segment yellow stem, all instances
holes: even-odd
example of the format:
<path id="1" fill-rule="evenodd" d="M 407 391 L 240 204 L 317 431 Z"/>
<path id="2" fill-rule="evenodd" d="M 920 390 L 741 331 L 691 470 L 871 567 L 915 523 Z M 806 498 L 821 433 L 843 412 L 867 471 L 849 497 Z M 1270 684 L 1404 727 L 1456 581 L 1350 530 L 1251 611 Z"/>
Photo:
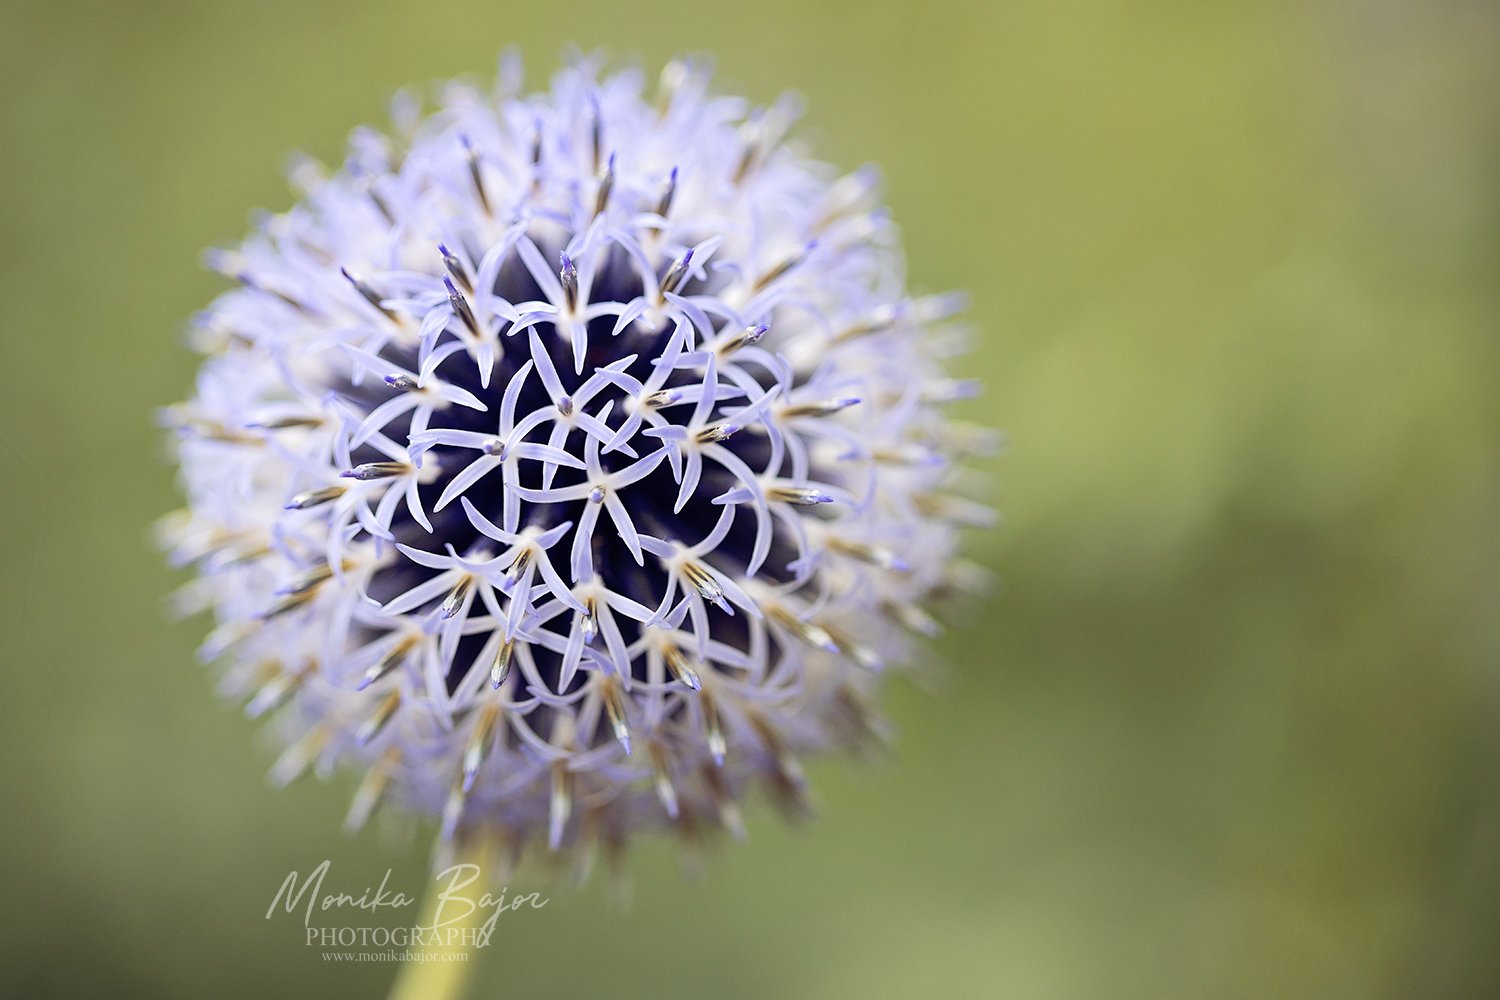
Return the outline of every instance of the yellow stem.
<path id="1" fill-rule="evenodd" d="M 420 960 L 403 962 L 393 984 L 388 1000 L 460 1000 L 466 993 L 478 956 L 475 944 L 476 932 L 491 915 L 488 910 L 473 906 L 456 919 L 451 916 L 454 911 L 451 906 L 443 914 L 443 937 L 454 942 L 412 948 L 411 952 L 422 955 Z M 450 884 L 446 878 L 435 879 L 424 900 L 419 927 L 431 928 L 436 925 L 442 904 L 441 893 Z M 492 859 L 482 838 L 478 843 L 471 843 L 457 862 L 478 865 L 480 877 L 468 888 L 476 891 L 486 877 L 485 862 Z"/>

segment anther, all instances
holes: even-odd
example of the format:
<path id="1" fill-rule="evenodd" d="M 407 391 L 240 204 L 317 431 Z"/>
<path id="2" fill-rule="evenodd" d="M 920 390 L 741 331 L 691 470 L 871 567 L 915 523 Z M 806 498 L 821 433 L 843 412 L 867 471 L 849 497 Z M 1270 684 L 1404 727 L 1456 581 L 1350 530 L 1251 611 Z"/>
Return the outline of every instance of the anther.
<path id="1" fill-rule="evenodd" d="M 828 416 L 860 403 L 860 399 L 855 397 L 840 398 L 785 406 L 780 409 L 780 414 L 785 418 L 808 417 L 821 417 Z"/>
<path id="2" fill-rule="evenodd" d="M 438 242 L 438 248 L 447 272 L 465 293 L 471 293 L 473 289 L 471 281 L 463 264 L 444 243 Z"/>
<path id="3" fill-rule="evenodd" d="M 688 248 L 681 256 L 673 261 L 662 278 L 660 287 L 663 295 L 676 292 L 687 276 L 693 256 L 693 248 Z"/>
<path id="4" fill-rule="evenodd" d="M 717 579 L 711 572 L 696 562 L 685 562 L 682 568 L 683 575 L 702 597 L 727 612 L 732 611 L 725 598 L 724 591 Z"/>
<path id="5" fill-rule="evenodd" d="M 661 195 L 655 207 L 655 214 L 664 219 L 668 216 L 675 196 L 678 180 L 678 168 L 674 166 L 671 170 Z"/>
<path id="6" fill-rule="evenodd" d="M 851 540 L 835 536 L 828 539 L 828 546 L 831 550 L 869 564 L 899 572 L 909 571 L 909 565 L 888 548 L 868 543 Z"/>
<path id="7" fill-rule="evenodd" d="M 298 428 L 312 428 L 321 426 L 324 422 L 322 418 L 309 416 L 288 416 L 271 420 L 246 424 L 248 428 L 271 431 Z"/>
<path id="8" fill-rule="evenodd" d="M 474 582 L 474 577 L 466 573 L 449 592 L 440 606 L 439 613 L 443 619 L 450 619 L 457 615 Z"/>
<path id="9" fill-rule="evenodd" d="M 688 73 L 687 68 L 682 62 L 674 60 L 667 63 L 663 68 L 659 78 L 656 105 L 656 109 L 659 115 L 665 115 L 669 109 L 676 94 L 687 77 Z"/>
<path id="10" fill-rule="evenodd" d="M 460 140 L 466 152 L 470 177 L 480 202 L 481 207 L 487 215 L 492 214 L 491 208 L 483 180 L 481 162 L 478 153 L 467 136 L 461 135 Z"/>
<path id="11" fill-rule="evenodd" d="M 722 766 L 727 752 L 727 744 L 715 698 L 709 691 L 700 691 L 699 703 L 703 713 L 707 745 L 716 765 Z"/>
<path id="12" fill-rule="evenodd" d="M 583 602 L 586 610 L 580 615 L 580 630 L 585 644 L 592 644 L 598 633 L 598 621 L 594 612 L 596 603 L 592 597 Z"/>
<path id="13" fill-rule="evenodd" d="M 446 275 L 443 279 L 443 283 L 448 295 L 451 309 L 471 333 L 478 336 L 480 331 L 477 321 L 467 301 L 450 279 Z"/>
<path id="14" fill-rule="evenodd" d="M 704 444 L 721 442 L 727 439 L 742 429 L 739 425 L 725 422 L 706 426 L 695 435 L 697 441 Z"/>
<path id="15" fill-rule="evenodd" d="M 295 609 L 299 608 L 311 601 L 316 594 L 317 585 L 302 590 L 286 593 L 282 595 L 266 610 L 260 615 L 261 620 L 268 621 Z"/>
<path id="16" fill-rule="evenodd" d="M 723 344 L 718 350 L 720 356 L 725 357 L 745 347 L 753 345 L 761 340 L 769 330 L 768 325 L 763 323 L 753 326 L 747 327 L 740 333 Z"/>
<path id="17" fill-rule="evenodd" d="M 669 644 L 663 650 L 663 659 L 674 677 L 693 690 L 700 692 L 702 685 L 700 677 L 686 656 L 676 644 Z"/>
<path id="18" fill-rule="evenodd" d="M 410 466 L 403 462 L 375 462 L 360 465 L 340 473 L 340 477 L 363 481 L 370 481 L 402 475 L 410 470 Z"/>
<path id="19" fill-rule="evenodd" d="M 756 293 L 766 288 L 805 260 L 814 245 L 810 244 L 793 252 L 758 278 L 752 286 L 751 293 Z"/>
<path id="20" fill-rule="evenodd" d="M 663 807 L 670 817 L 677 819 L 679 812 L 679 806 L 676 791 L 673 785 L 665 749 L 659 743 L 652 741 L 649 746 L 655 789 Z"/>
<path id="21" fill-rule="evenodd" d="M 391 774 L 400 756 L 400 750 L 392 745 L 368 771 L 355 793 L 345 821 L 345 829 L 353 833 L 363 827 L 382 801 L 390 783 Z"/>
<path id="22" fill-rule="evenodd" d="M 597 173 L 599 169 L 602 151 L 602 117 L 597 94 L 591 96 L 591 137 L 592 169 Z"/>
<path id="23" fill-rule="evenodd" d="M 336 499 L 344 494 L 345 488 L 341 486 L 331 486 L 323 488 L 305 491 L 296 494 L 283 508 L 287 510 L 303 510 L 318 506 Z"/>
<path id="24" fill-rule="evenodd" d="M 771 604 L 766 612 L 771 619 L 798 639 L 814 647 L 830 652 L 838 652 L 838 647 L 831 635 L 822 627 L 802 619 L 783 606 Z"/>
<path id="25" fill-rule="evenodd" d="M 276 592 L 281 595 L 293 595 L 306 593 L 315 589 L 331 577 L 333 571 L 327 563 L 321 563 L 297 577 L 286 587 Z"/>
<path id="26" fill-rule="evenodd" d="M 355 690 L 362 691 L 394 670 L 420 641 L 418 636 L 408 635 L 398 640 L 365 672 Z"/>
<path id="27" fill-rule="evenodd" d="M 345 268 L 340 267 L 340 272 L 359 294 L 373 307 L 388 319 L 395 320 L 395 314 L 383 305 L 379 294 L 366 283 Z"/>
<path id="28" fill-rule="evenodd" d="M 356 741 L 362 746 L 371 742 L 383 729 L 390 720 L 399 706 L 401 698 L 400 689 L 393 689 L 382 699 L 377 704 L 373 712 L 361 724 L 355 734 Z"/>
<path id="29" fill-rule="evenodd" d="M 563 291 L 566 311 L 570 313 L 577 311 L 579 290 L 578 272 L 575 263 L 567 253 L 563 251 L 560 255 L 560 265 L 559 276 Z"/>
<path id="30" fill-rule="evenodd" d="M 599 179 L 599 185 L 594 208 L 594 215 L 599 216 L 607 206 L 615 182 L 616 166 L 616 154 L 611 153 L 606 167 Z"/>
<path id="31" fill-rule="evenodd" d="M 778 485 L 767 488 L 766 493 L 768 499 L 798 506 L 814 506 L 834 502 L 834 498 L 827 493 L 808 487 L 801 487 Z"/>
<path id="32" fill-rule="evenodd" d="M 515 646 L 514 640 L 508 640 L 501 643 L 490 669 L 490 681 L 493 689 L 500 689 L 509 674 Z"/>
<path id="33" fill-rule="evenodd" d="M 461 766 L 461 787 L 464 793 L 468 793 L 472 788 L 485 759 L 488 755 L 499 710 L 498 704 L 492 701 L 483 706 L 465 748 Z"/>
<path id="34" fill-rule="evenodd" d="M 627 756 L 632 752 L 630 730 L 626 719 L 623 699 L 618 682 L 612 677 L 606 677 L 603 681 L 601 691 L 601 699 L 614 736 L 621 745 Z"/>

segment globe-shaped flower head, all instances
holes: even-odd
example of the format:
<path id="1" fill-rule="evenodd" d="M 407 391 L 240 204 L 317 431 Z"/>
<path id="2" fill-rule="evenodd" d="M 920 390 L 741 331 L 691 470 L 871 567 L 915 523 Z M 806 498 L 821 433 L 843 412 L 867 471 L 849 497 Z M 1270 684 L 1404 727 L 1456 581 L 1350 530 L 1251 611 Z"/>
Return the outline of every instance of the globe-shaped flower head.
<path id="1" fill-rule="evenodd" d="M 194 324 L 204 360 L 193 399 L 172 409 L 188 505 L 166 528 L 174 556 L 201 569 L 189 593 L 218 619 L 204 653 L 227 661 L 227 681 L 256 714 L 276 709 L 288 747 L 271 772 L 278 781 L 348 763 L 366 770 L 349 821 L 358 826 L 383 799 L 438 817 L 444 840 L 479 832 L 568 853 L 669 824 L 689 838 L 718 827 L 740 832 L 738 801 L 756 783 L 793 810 L 802 802 L 800 755 L 862 743 L 882 728 L 872 703 L 883 667 L 911 660 L 910 635 L 935 628 L 923 603 L 953 584 L 957 526 L 984 513 L 950 492 L 954 456 L 978 439 L 942 412 L 968 385 L 945 377 L 940 362 L 955 347 L 954 298 L 908 298 L 894 229 L 877 209 L 871 171 L 840 177 L 783 142 L 795 110 L 786 99 L 766 110 L 708 93 L 705 73 L 674 63 L 651 94 L 633 72 L 603 78 L 584 60 L 562 70 L 547 93 L 522 98 L 508 63 L 494 92 L 449 84 L 432 112 L 398 100 L 394 135 L 356 130 L 342 170 L 293 167 L 300 202 L 209 263 L 236 281 Z"/>

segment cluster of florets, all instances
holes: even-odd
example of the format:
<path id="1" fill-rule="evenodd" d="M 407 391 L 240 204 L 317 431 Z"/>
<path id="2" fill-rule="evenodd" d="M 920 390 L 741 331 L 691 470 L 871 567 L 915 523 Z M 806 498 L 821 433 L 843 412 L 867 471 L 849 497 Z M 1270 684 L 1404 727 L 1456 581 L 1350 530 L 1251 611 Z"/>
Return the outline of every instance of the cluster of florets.
<path id="1" fill-rule="evenodd" d="M 871 702 L 883 667 L 910 660 L 909 636 L 935 630 L 923 604 L 954 584 L 957 527 L 987 513 L 952 493 L 953 459 L 984 441 L 942 411 L 972 386 L 945 377 L 940 364 L 959 344 L 954 297 L 907 298 L 894 230 L 877 207 L 871 170 L 839 178 L 783 142 L 795 110 L 785 99 L 766 110 L 707 93 L 707 74 L 673 63 L 652 98 L 632 72 L 601 79 L 585 61 L 560 72 L 548 93 L 519 97 L 517 75 L 504 67 L 494 94 L 451 83 L 431 112 L 398 100 L 392 135 L 357 130 L 345 166 L 330 175 L 308 162 L 292 168 L 300 202 L 209 263 L 237 282 L 194 323 L 194 341 L 206 354 L 193 399 L 170 410 L 189 505 L 165 527 L 174 557 L 200 569 L 185 602 L 212 610 L 218 624 L 205 647 L 256 715 L 276 710 L 288 747 L 271 772 L 277 781 L 349 763 L 366 769 L 349 821 L 358 827 L 383 798 L 439 818 L 444 841 L 479 832 L 568 852 L 668 824 L 690 839 L 713 828 L 741 831 L 737 802 L 757 782 L 791 811 L 802 807 L 801 754 L 864 744 L 884 727 Z"/>

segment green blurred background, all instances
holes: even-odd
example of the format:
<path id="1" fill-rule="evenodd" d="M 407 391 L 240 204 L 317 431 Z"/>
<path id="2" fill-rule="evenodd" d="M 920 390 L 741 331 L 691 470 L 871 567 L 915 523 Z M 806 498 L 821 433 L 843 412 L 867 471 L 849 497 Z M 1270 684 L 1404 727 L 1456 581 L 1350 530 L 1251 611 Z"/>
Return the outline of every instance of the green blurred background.
<path id="1" fill-rule="evenodd" d="M 341 886 L 423 884 L 426 837 L 405 845 L 339 834 L 350 782 L 267 790 L 269 750 L 191 657 L 203 625 L 166 623 L 160 601 L 175 581 L 149 545 L 147 524 L 178 502 L 151 410 L 186 393 L 196 359 L 177 346 L 184 319 L 221 287 L 197 262 L 200 248 L 237 239 L 250 208 L 288 205 L 280 167 L 294 147 L 336 159 L 349 126 L 382 119 L 388 94 L 405 83 L 490 71 L 502 44 L 519 44 L 537 84 L 569 40 L 656 68 L 675 52 L 714 53 L 722 87 L 765 100 L 794 87 L 810 101 L 802 134 L 839 165 L 882 162 L 917 288 L 970 288 L 983 339 L 971 366 L 990 386 L 972 413 L 1011 432 L 1012 452 L 994 465 L 1006 526 L 973 544 L 1005 588 L 941 648 L 952 669 L 937 693 L 897 682 L 889 707 L 901 730 L 896 758 L 872 769 L 834 760 L 812 768 L 822 818 L 798 831 L 755 809 L 749 846 L 720 853 L 699 883 L 682 879 L 669 844 L 636 850 L 634 906 L 611 907 L 601 880 L 504 921 L 480 972 L 481 995 L 656 997 L 1483 997 L 1500 995 L 1500 423 L 1496 394 L 1500 240 L 1500 9 L 1487 2 L 855 2 L 535 3 L 2 3 L 0 7 L 0 286 L 3 548 L 0 859 L 2 992 L 10 996 L 379 996 L 391 967 L 324 964 L 291 922 L 262 917 L 282 877 L 331 857 Z"/>

